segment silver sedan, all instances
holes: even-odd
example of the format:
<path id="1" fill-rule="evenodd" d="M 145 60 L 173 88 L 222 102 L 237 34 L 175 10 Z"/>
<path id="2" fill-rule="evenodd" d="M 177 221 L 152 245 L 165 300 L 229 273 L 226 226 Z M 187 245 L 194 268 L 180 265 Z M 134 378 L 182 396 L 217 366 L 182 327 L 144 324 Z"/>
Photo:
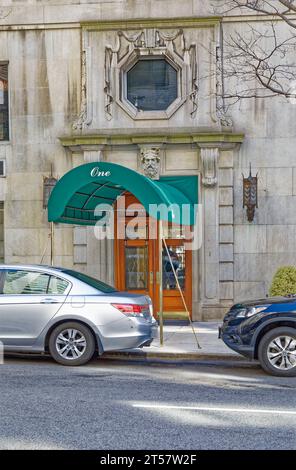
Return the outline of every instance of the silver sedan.
<path id="1" fill-rule="evenodd" d="M 89 361 L 97 352 L 100 356 L 103 352 L 148 346 L 157 335 L 157 323 L 153 317 L 152 303 L 148 296 L 121 292 L 94 278 L 73 270 L 54 267 L 34 265 L 0 265 L 0 340 L 3 344 L 5 352 L 12 351 L 41 353 L 48 352 L 59 363 L 65 365 L 81 365 Z"/>

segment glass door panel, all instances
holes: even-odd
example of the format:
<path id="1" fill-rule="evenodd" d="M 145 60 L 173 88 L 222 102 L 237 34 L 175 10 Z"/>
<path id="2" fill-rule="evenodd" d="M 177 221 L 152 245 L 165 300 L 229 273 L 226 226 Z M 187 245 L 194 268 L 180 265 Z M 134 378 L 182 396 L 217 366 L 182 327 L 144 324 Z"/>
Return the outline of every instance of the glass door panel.
<path id="1" fill-rule="evenodd" d="M 176 278 L 176 275 L 182 291 L 185 287 L 185 249 L 183 245 L 177 246 L 173 246 L 167 245 L 168 251 L 164 248 L 162 254 L 163 276 L 163 290 L 174 290 L 178 289 Z"/>
<path id="2" fill-rule="evenodd" d="M 143 246 L 125 246 L 125 285 L 127 290 L 144 290 L 148 289 L 148 250 L 148 246 L 147 245 Z"/>

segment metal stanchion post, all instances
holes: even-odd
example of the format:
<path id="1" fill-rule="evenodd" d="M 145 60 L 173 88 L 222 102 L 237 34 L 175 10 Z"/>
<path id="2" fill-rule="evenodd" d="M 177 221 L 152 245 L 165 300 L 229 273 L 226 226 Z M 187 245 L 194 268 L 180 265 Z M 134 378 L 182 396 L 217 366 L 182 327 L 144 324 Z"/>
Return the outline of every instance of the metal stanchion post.
<path id="1" fill-rule="evenodd" d="M 52 222 L 50 222 L 50 247 L 51 245 L 50 254 L 50 261 L 52 267 L 53 265 L 54 247 L 54 223 Z"/>
<path id="2" fill-rule="evenodd" d="M 159 316 L 160 336 L 160 344 L 162 347 L 164 343 L 163 326 L 163 282 L 162 249 L 162 241 L 163 237 L 162 222 L 163 221 L 159 220 L 158 226 L 159 234 L 158 232 L 159 241 L 158 246 L 159 244 L 159 268 L 158 266 L 159 272 L 158 280 L 159 282 Z"/>

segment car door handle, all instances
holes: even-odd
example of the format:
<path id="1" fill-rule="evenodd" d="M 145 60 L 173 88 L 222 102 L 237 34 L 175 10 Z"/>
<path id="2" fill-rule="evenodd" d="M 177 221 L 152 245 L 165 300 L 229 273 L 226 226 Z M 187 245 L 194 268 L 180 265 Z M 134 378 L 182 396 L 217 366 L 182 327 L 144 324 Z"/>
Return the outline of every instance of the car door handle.
<path id="1" fill-rule="evenodd" d="M 41 300 L 41 303 L 45 304 L 49 304 L 58 303 L 58 300 L 51 298 L 45 298 Z"/>

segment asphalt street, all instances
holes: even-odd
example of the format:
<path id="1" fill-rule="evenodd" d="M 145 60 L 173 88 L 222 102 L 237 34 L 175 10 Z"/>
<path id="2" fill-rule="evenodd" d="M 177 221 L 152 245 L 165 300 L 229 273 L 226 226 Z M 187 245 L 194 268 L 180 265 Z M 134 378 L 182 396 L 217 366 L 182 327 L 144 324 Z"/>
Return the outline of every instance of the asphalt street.
<path id="1" fill-rule="evenodd" d="M 232 363 L 167 364 L 155 364 L 119 362 L 104 360 L 94 360 L 89 365 L 77 368 L 59 366 L 48 358 L 24 358 L 9 356 L 0 367 L 0 414 L 1 418 L 0 435 L 0 449 L 193 449 L 296 449 L 296 378 L 284 379 L 268 376 L 256 364 L 251 366 Z"/>

